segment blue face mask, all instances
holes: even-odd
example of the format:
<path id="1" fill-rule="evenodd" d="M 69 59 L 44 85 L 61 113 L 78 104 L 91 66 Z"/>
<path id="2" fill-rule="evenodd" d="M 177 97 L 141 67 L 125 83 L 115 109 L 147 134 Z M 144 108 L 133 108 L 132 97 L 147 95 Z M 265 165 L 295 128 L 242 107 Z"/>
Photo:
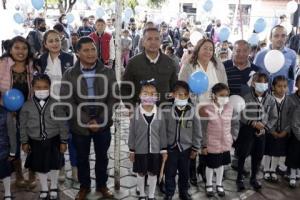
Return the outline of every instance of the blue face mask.
<path id="1" fill-rule="evenodd" d="M 186 106 L 188 103 L 188 99 L 182 99 L 184 100 L 176 98 L 175 98 L 174 102 L 176 106 Z"/>
<path id="2" fill-rule="evenodd" d="M 259 83 L 255 82 L 255 91 L 260 92 L 258 93 L 263 93 L 267 91 L 268 89 L 268 83 Z"/>

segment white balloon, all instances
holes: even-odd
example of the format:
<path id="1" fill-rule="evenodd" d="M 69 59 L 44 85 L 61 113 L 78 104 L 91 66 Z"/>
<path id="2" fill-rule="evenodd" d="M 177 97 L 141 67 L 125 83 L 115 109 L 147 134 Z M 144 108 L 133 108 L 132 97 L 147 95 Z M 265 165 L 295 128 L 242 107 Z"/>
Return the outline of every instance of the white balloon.
<path id="1" fill-rule="evenodd" d="M 285 60 L 284 56 L 282 52 L 278 50 L 271 50 L 265 55 L 264 62 L 265 68 L 266 68 L 268 72 L 272 74 L 277 72 L 283 67 Z"/>
<path id="2" fill-rule="evenodd" d="M 297 2 L 296 2 L 292 0 L 293 1 L 288 2 L 287 5 L 286 10 L 287 8 L 288 13 L 292 14 L 293 13 L 297 10 L 298 6 Z"/>
<path id="3" fill-rule="evenodd" d="M 233 107 L 234 111 L 238 112 L 239 113 L 243 110 L 245 109 L 246 105 L 245 101 L 241 96 L 237 95 L 233 95 L 229 97 L 229 104 Z"/>
<path id="4" fill-rule="evenodd" d="M 201 40 L 203 37 L 203 36 L 200 32 L 196 31 L 194 31 L 190 36 L 190 40 L 193 46 L 197 46 L 196 45 L 200 39 Z"/>

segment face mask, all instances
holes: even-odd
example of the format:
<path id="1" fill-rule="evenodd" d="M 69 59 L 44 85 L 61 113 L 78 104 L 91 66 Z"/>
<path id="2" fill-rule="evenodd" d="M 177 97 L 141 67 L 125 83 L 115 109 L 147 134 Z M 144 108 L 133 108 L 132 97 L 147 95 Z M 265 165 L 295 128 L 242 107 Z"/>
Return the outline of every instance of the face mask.
<path id="1" fill-rule="evenodd" d="M 41 32 L 45 32 L 46 31 L 46 27 L 40 27 L 38 30 Z"/>
<path id="2" fill-rule="evenodd" d="M 174 102 L 176 106 L 186 106 L 188 103 L 188 99 L 182 99 L 184 100 L 176 98 L 175 98 Z"/>
<path id="3" fill-rule="evenodd" d="M 142 96 L 140 97 L 142 105 L 154 105 L 157 101 L 157 97 L 153 96 L 155 97 L 151 96 Z"/>
<path id="4" fill-rule="evenodd" d="M 268 83 L 257 83 L 256 81 L 255 86 L 255 91 L 260 92 L 258 93 L 263 93 L 268 90 Z"/>
<path id="5" fill-rule="evenodd" d="M 47 96 L 48 98 L 50 93 L 49 90 L 36 90 L 35 93 L 35 97 L 41 100 L 43 100 L 47 98 Z"/>
<path id="6" fill-rule="evenodd" d="M 229 101 L 229 97 L 217 97 L 217 103 L 221 106 L 222 106 L 226 105 Z"/>
<path id="7" fill-rule="evenodd" d="M 62 22 L 63 24 L 67 24 L 68 23 L 67 19 L 63 19 Z"/>

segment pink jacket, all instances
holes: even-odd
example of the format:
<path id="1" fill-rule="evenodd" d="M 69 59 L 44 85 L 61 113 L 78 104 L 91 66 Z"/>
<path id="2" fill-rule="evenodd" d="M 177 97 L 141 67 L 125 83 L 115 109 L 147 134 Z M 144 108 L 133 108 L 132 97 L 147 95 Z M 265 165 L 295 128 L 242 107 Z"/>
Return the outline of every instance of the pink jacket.
<path id="1" fill-rule="evenodd" d="M 203 147 L 207 147 L 208 153 L 222 153 L 228 151 L 230 151 L 232 146 L 233 140 L 237 134 L 239 129 L 239 120 L 235 115 L 233 111 L 233 107 L 228 104 L 225 105 L 223 110 L 221 114 L 219 114 L 214 105 L 210 104 L 211 105 L 204 106 L 203 108 L 206 112 L 208 116 L 206 116 L 208 120 L 202 120 L 203 142 Z"/>
<path id="2" fill-rule="evenodd" d="M 14 61 L 9 57 L 4 57 L 6 58 L 0 59 L 0 92 L 1 94 L 5 93 L 8 90 L 12 88 L 13 79 L 12 78 L 12 66 L 14 65 Z M 27 70 L 27 79 L 29 90 L 29 97 L 31 94 L 31 84 L 33 73 L 33 63 L 31 62 L 26 66 Z"/>

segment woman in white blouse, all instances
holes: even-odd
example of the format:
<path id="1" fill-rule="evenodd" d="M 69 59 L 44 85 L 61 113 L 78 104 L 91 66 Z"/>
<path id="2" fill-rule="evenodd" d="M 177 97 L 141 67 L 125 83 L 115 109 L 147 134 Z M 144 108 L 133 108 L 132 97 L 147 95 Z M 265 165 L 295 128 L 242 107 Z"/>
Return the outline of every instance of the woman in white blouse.
<path id="1" fill-rule="evenodd" d="M 195 103 L 202 103 L 210 101 L 210 91 L 213 86 L 217 83 L 221 83 L 228 84 L 227 81 L 226 71 L 222 62 L 214 56 L 215 48 L 213 41 L 209 39 L 201 39 L 194 48 L 194 51 L 189 63 L 183 66 L 182 67 L 179 73 L 179 79 L 187 82 L 191 74 L 196 71 L 200 71 L 204 72 L 207 76 L 209 81 L 209 85 L 208 90 L 206 93 L 200 95 Z"/>
<path id="2" fill-rule="evenodd" d="M 200 95 L 197 95 L 191 98 L 194 104 L 196 105 L 199 103 L 203 105 L 210 102 L 210 91 L 213 86 L 217 83 L 223 83 L 228 85 L 227 80 L 226 72 L 223 63 L 218 59 L 214 57 L 215 47 L 213 41 L 209 39 L 203 39 L 199 41 L 195 47 L 194 46 L 194 51 L 189 63 L 183 66 L 182 67 L 179 73 L 179 79 L 187 82 L 191 74 L 196 71 L 200 71 L 204 72 L 207 76 L 209 81 L 208 91 Z M 190 167 L 190 181 L 192 185 L 197 185 L 196 167 L 196 160 L 191 160 Z M 202 162 L 201 155 L 199 158 L 199 165 L 197 170 L 201 175 L 203 180 L 205 178 L 205 163 Z"/>

